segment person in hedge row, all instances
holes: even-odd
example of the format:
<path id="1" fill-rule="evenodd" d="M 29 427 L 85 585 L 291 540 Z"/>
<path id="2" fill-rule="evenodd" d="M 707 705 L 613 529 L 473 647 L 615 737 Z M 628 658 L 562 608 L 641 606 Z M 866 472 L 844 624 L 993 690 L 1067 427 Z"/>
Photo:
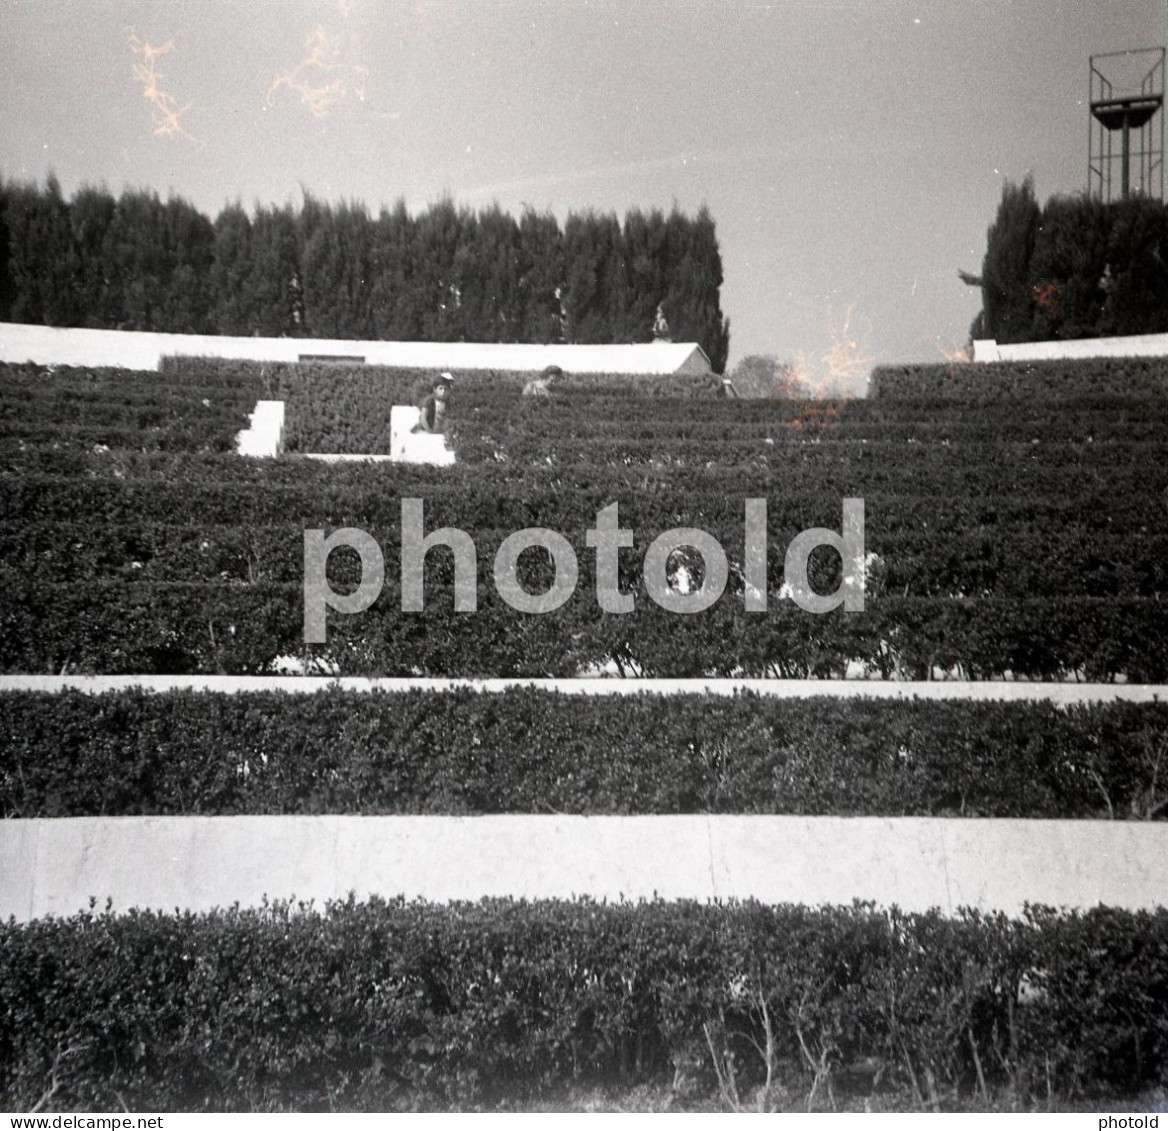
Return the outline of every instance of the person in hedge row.
<path id="1" fill-rule="evenodd" d="M 549 365 L 543 369 L 539 377 L 531 380 L 526 383 L 522 391 L 522 395 L 540 398 L 550 398 L 552 385 L 564 375 L 562 369 L 556 365 Z"/>
<path id="2" fill-rule="evenodd" d="M 431 392 L 422 402 L 420 419 L 410 431 L 414 432 L 426 432 L 436 434 L 444 434 L 449 393 L 454 379 L 450 372 L 445 371 L 432 383 Z"/>

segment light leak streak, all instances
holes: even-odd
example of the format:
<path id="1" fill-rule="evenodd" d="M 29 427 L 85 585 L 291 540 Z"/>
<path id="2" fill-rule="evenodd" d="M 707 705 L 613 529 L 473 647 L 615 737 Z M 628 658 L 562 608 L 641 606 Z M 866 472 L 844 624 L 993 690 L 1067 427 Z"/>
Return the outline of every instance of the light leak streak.
<path id="1" fill-rule="evenodd" d="M 133 79 L 142 84 L 142 96 L 150 103 L 154 135 L 162 137 L 185 137 L 192 141 L 197 140 L 183 128 L 180 119 L 190 108 L 190 103 L 180 106 L 174 95 L 161 89 L 158 82 L 165 76 L 157 67 L 157 60 L 174 49 L 174 39 L 169 40 L 158 47 L 147 43 L 131 32 L 129 43 L 132 52 L 143 60 L 132 64 Z"/>
<path id="2" fill-rule="evenodd" d="M 300 95 L 302 101 L 316 118 L 323 118 L 339 103 L 351 94 L 359 101 L 363 101 L 365 95 L 364 80 L 368 68 L 346 62 L 342 59 L 343 35 L 331 35 L 325 25 L 318 25 L 306 38 L 306 55 L 292 71 L 277 76 L 267 91 L 267 103 L 274 106 L 277 93 L 284 86 Z"/>
<path id="3" fill-rule="evenodd" d="M 848 307 L 841 326 L 837 326 L 828 313 L 832 343 L 824 353 L 817 357 L 798 350 L 794 365 L 796 377 L 811 390 L 813 397 L 830 399 L 846 395 L 854 395 L 859 391 L 867 377 L 874 358 L 869 354 L 864 340 L 868 334 L 853 329 L 854 308 L 854 303 Z"/>

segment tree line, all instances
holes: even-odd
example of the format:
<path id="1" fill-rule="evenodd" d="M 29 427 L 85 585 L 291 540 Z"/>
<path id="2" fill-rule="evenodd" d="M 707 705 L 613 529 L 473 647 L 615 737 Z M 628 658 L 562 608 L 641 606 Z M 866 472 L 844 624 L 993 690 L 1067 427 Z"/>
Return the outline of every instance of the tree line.
<path id="1" fill-rule="evenodd" d="M 187 333 L 359 339 L 553 343 L 622 343 L 651 341 L 659 307 L 675 341 L 698 341 L 720 373 L 728 353 L 729 323 L 720 310 L 722 267 L 714 222 L 704 205 L 696 216 L 632 209 L 621 222 L 614 213 L 570 213 L 562 226 L 554 215 L 527 208 L 518 219 L 495 206 L 476 212 L 444 199 L 411 216 L 402 200 L 374 215 L 360 202 L 331 204 L 306 193 L 299 207 L 227 204 L 213 220 L 180 197 L 127 189 L 116 198 L 105 188 L 84 187 L 67 200 L 52 175 L 43 186 L 0 182 L 0 320 L 51 325 Z"/>
<path id="2" fill-rule="evenodd" d="M 1028 177 L 1020 184 L 1006 183 L 994 223 L 988 229 L 986 251 L 980 276 L 960 272 L 963 281 L 981 288 L 983 306 L 970 331 L 974 338 L 993 338 L 1004 343 L 1168 332 L 1168 204 L 1142 195 L 1108 203 L 1084 195 L 1053 197 L 1041 206 L 1036 199 L 1032 178 Z"/>

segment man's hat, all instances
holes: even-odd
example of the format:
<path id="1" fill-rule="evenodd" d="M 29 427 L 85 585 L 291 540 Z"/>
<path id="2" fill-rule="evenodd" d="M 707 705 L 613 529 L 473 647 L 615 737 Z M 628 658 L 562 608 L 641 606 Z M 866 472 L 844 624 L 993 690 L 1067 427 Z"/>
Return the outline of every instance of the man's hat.
<path id="1" fill-rule="evenodd" d="M 443 371 L 440 375 L 438 379 L 439 382 L 452 383 L 454 380 L 453 374 L 448 371 Z"/>
<path id="2" fill-rule="evenodd" d="M 542 370 L 541 377 L 546 378 L 550 378 L 562 376 L 563 370 L 557 365 L 548 365 Z"/>

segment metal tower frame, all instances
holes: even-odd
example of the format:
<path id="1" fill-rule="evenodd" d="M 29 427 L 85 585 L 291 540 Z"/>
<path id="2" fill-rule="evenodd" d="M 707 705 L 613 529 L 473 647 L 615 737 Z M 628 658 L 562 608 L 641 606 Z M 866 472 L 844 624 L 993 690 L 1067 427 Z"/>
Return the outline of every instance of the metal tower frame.
<path id="1" fill-rule="evenodd" d="M 1118 173 L 1119 198 L 1126 198 L 1134 192 L 1163 199 L 1164 185 L 1164 149 L 1162 108 L 1164 100 L 1165 48 L 1146 48 L 1092 55 L 1090 59 L 1089 90 L 1090 121 L 1089 129 L 1088 194 L 1109 202 L 1115 198 L 1115 180 Z M 1150 64 L 1138 80 L 1138 90 L 1134 82 L 1119 83 L 1113 70 L 1110 76 L 1108 62 L 1121 58 L 1141 66 Z M 1140 56 L 1147 57 L 1147 64 L 1139 63 Z M 1113 142 L 1119 134 L 1118 153 Z M 1133 171 L 1133 158 L 1137 163 Z"/>

